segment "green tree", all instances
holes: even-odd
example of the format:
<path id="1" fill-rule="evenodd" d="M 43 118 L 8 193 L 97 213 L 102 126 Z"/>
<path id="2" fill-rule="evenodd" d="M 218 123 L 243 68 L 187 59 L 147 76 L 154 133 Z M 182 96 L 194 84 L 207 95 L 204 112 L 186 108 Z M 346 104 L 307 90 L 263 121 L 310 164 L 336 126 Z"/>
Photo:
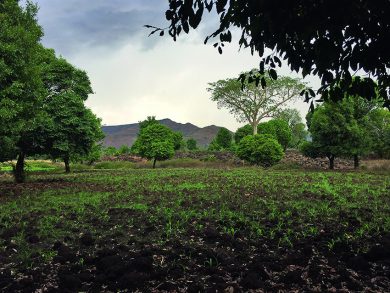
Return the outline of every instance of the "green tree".
<path id="1" fill-rule="evenodd" d="M 218 146 L 220 146 L 220 148 L 226 150 L 230 148 L 232 144 L 232 136 L 231 132 L 227 129 L 223 127 L 221 128 L 220 128 L 215 138 L 215 141 Z"/>
<path id="2" fill-rule="evenodd" d="M 287 122 L 289 126 L 292 136 L 288 146 L 292 148 L 296 148 L 307 139 L 308 133 L 308 132 L 305 128 L 305 126 L 298 110 L 294 108 L 288 108 L 282 110 L 275 115 L 275 118 L 283 120 Z"/>
<path id="3" fill-rule="evenodd" d="M 238 128 L 234 135 L 234 139 L 236 144 L 238 144 L 241 140 L 242 138 L 246 136 L 254 134 L 253 133 L 253 129 L 251 125 L 247 124 L 242 127 Z"/>
<path id="4" fill-rule="evenodd" d="M 161 36 L 166 29 L 175 41 L 180 34 L 189 33 L 190 29 L 198 29 L 206 11 L 211 12 L 213 17 L 218 19 L 219 25 L 213 33 L 206 37 L 205 41 L 216 38 L 215 46 L 222 55 L 223 44 L 232 42 L 232 31 L 238 29 L 240 36 L 238 42 L 241 47 L 250 48 L 252 54 L 259 54 L 261 59 L 259 69 L 260 74 L 268 72 L 272 78 L 278 78 L 274 68 L 282 66 L 281 55 L 292 70 L 302 73 L 303 77 L 310 74 L 320 76 L 323 87 L 319 90 L 320 94 L 328 95 L 335 100 L 343 99 L 339 92 L 346 91 L 348 95 L 361 96 L 369 100 L 376 96 L 374 79 L 378 81 L 380 95 L 390 108 L 389 90 L 390 84 L 390 59 L 387 29 L 390 25 L 390 20 L 387 13 L 390 9 L 390 4 L 388 0 L 368 1 L 345 0 L 341 2 L 324 1 L 253 1 L 201 0 L 197 1 L 181 0 L 171 0 L 165 15 L 169 25 L 165 30 L 148 25 L 155 32 L 162 31 Z M 360 72 L 370 77 L 353 80 L 350 72 Z M 315 93 L 311 91 L 310 95 L 314 97 Z M 339 83 L 344 79 L 344 84 Z"/>
<path id="5" fill-rule="evenodd" d="M 17 145 L 24 132 L 31 130 L 36 124 L 34 120 L 40 110 L 39 105 L 39 101 L 42 96 L 43 86 L 40 77 L 40 67 L 39 60 L 40 46 L 39 42 L 42 35 L 42 31 L 36 20 L 37 7 L 28 2 L 24 8 L 20 7 L 17 0 L 5 0 L 0 2 L 0 108 L 0 154 L 0 160 L 9 160 L 17 158 L 17 162 L 14 168 L 15 182 L 23 182 L 25 178 L 24 165 L 24 160 L 26 155 Z"/>
<path id="6" fill-rule="evenodd" d="M 372 150 L 377 157 L 383 158 L 390 159 L 390 111 L 382 108 L 378 108 L 371 111 L 368 116 L 369 121 L 368 124 L 368 130 L 369 136 L 372 141 Z"/>
<path id="7" fill-rule="evenodd" d="M 252 164 L 261 165 L 265 167 L 269 167 L 275 164 L 280 161 L 283 157 L 284 153 L 282 147 L 273 136 L 265 134 L 258 134 L 256 135 L 250 135 L 245 137 L 241 139 L 237 147 L 237 156 L 241 159 L 245 160 Z"/>
<path id="8" fill-rule="evenodd" d="M 174 141 L 173 134 L 172 130 L 165 126 L 158 123 L 153 123 L 143 128 L 138 137 L 135 143 L 134 143 L 137 147 L 133 149 L 137 154 L 143 157 L 153 161 L 153 169 L 156 165 L 156 162 L 164 160 L 171 158 L 174 154 Z"/>
<path id="9" fill-rule="evenodd" d="M 155 116 L 148 116 L 147 119 L 143 120 L 144 121 L 139 121 L 139 132 L 140 134 L 142 130 L 150 125 L 155 124 L 161 124 L 156 120 Z"/>
<path id="10" fill-rule="evenodd" d="M 46 151 L 54 158 L 60 158 L 64 161 L 66 173 L 70 173 L 70 162 L 72 158 L 88 156 L 95 144 L 105 137 L 101 129 L 101 121 L 93 114 L 91 110 L 86 108 L 83 101 L 76 95 L 67 93 L 53 96 L 47 106 L 47 109 L 53 122 L 52 130 L 48 134 L 52 146 Z"/>
<path id="11" fill-rule="evenodd" d="M 254 83 L 246 82 L 244 89 L 241 82 L 235 78 L 220 80 L 214 83 L 209 83 L 208 91 L 212 93 L 211 100 L 217 102 L 218 108 L 226 108 L 234 115 L 238 122 L 247 122 L 253 127 L 253 134 L 257 134 L 257 127 L 261 120 L 265 118 L 270 118 L 276 115 L 287 102 L 297 98 L 304 87 L 300 80 L 287 77 L 281 77 L 276 80 L 268 79 L 268 86 L 264 89 Z M 244 74 L 249 75 L 250 71 Z"/>
<path id="12" fill-rule="evenodd" d="M 117 151 L 117 153 L 123 155 L 123 154 L 127 154 L 131 153 L 131 149 L 130 147 L 126 145 L 122 145 L 122 147 L 121 145 Z"/>
<path id="13" fill-rule="evenodd" d="M 258 125 L 259 133 L 262 134 L 266 134 L 270 135 L 276 139 L 280 144 L 283 148 L 285 151 L 291 140 L 292 136 L 292 134 L 288 124 L 285 120 L 279 119 L 273 119 L 266 122 L 261 123 Z"/>
<path id="14" fill-rule="evenodd" d="M 367 127 L 367 119 L 365 118 L 368 113 L 363 114 L 362 107 L 357 104 L 360 103 L 359 98 L 346 98 L 339 102 L 328 102 L 318 107 L 310 117 L 309 130 L 312 136 L 312 142 L 305 143 L 302 147 L 303 154 L 313 157 L 326 156 L 329 160 L 329 168 L 334 170 L 334 159 L 338 156 L 349 156 L 354 158 L 355 168 L 359 167 L 359 157 L 369 151 L 371 144 L 369 138 Z"/>
<path id="15" fill-rule="evenodd" d="M 208 146 L 207 150 L 210 151 L 221 151 L 222 149 L 222 148 L 217 142 L 215 138 L 210 142 L 210 144 Z"/>
<path id="16" fill-rule="evenodd" d="M 197 150 L 197 141 L 195 139 L 191 138 L 189 140 L 188 138 L 186 145 L 187 143 L 187 149 L 191 151 L 193 150 Z"/>
<path id="17" fill-rule="evenodd" d="M 53 158 L 60 158 L 64 161 L 66 172 L 70 172 L 70 160 L 73 158 L 88 156 L 95 144 L 105 137 L 101 129 L 101 120 L 94 115 L 91 110 L 85 107 L 84 103 L 87 99 L 89 94 L 93 93 L 88 76 L 85 71 L 79 70 L 62 58 L 57 58 L 53 50 L 45 50 L 45 56 L 43 64 L 42 78 L 48 94 L 43 103 L 43 108 L 51 122 L 49 130 L 46 134 L 50 144 L 49 149 L 45 151 L 50 154 Z"/>
<path id="18" fill-rule="evenodd" d="M 174 145 L 174 150 L 176 151 L 182 149 L 184 146 L 183 134 L 181 132 L 177 132 L 173 131 L 172 133 Z"/>
<path id="19" fill-rule="evenodd" d="M 118 150 L 113 146 L 110 146 L 103 148 L 103 154 L 106 156 L 114 156 L 118 154 Z"/>

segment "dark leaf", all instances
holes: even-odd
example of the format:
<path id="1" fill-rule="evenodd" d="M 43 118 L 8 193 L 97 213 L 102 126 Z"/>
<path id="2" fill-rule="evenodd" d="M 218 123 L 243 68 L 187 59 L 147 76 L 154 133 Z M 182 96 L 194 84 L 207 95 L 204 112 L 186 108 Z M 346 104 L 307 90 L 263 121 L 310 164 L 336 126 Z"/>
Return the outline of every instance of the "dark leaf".
<path id="1" fill-rule="evenodd" d="M 188 34 L 189 32 L 189 25 L 187 21 L 182 21 L 182 25 L 184 32 Z"/>
<path id="2" fill-rule="evenodd" d="M 263 89 L 266 88 L 266 84 L 267 86 L 265 78 L 263 76 L 261 79 L 261 85 Z"/>
<path id="3" fill-rule="evenodd" d="M 282 65 L 282 63 L 280 59 L 276 56 L 274 58 L 274 62 L 276 62 L 280 68 Z"/>
<path id="4" fill-rule="evenodd" d="M 205 4 L 206 8 L 209 12 L 212 10 L 213 6 L 213 2 L 214 1 L 210 0 L 210 2 L 206 1 L 205 3 L 207 4 Z"/>
<path id="5" fill-rule="evenodd" d="M 277 76 L 278 77 L 275 69 L 270 69 L 269 72 L 270 77 L 274 80 L 277 80 Z"/>
<path id="6" fill-rule="evenodd" d="M 217 0 L 216 5 L 217 13 L 220 14 L 223 10 L 224 12 L 224 9 L 227 3 L 227 0 Z"/>

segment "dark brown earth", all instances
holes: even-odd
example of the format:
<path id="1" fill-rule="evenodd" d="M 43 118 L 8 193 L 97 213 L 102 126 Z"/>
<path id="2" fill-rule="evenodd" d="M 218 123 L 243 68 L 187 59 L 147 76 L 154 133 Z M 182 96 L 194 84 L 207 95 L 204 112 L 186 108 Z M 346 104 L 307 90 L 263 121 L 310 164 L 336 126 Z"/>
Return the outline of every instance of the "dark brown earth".
<path id="1" fill-rule="evenodd" d="M 125 208 L 109 208 L 107 214 L 109 221 L 101 222 L 92 209 L 86 211 L 88 223 L 95 225 L 96 233 L 80 229 L 72 230 L 72 236 L 60 239 L 52 243 L 44 243 L 35 232 L 36 214 L 29 215 L 30 231 L 25 237 L 30 246 L 50 246 L 57 254 L 49 265 L 28 267 L 14 274 L 12 252 L 16 248 L 13 244 L 12 238 L 17 230 L 17 225 L 11 229 L 2 231 L 1 238 L 6 242 L 6 252 L 0 255 L 0 292 L 6 292 L 202 292 L 387 292 L 390 288 L 390 234 L 381 235 L 369 251 L 356 254 L 353 244 L 336 246 L 331 252 L 327 247 L 333 231 L 338 229 L 337 225 L 325 227 L 324 231 L 316 236 L 294 244 L 291 248 L 281 248 L 277 241 L 266 238 L 250 239 L 242 232 L 230 236 L 220 230 L 216 222 L 206 219 L 202 222 L 203 232 L 190 228 L 164 243 L 157 243 L 154 236 L 162 227 L 151 224 L 140 212 Z M 19 196 L 29 189 L 33 194 L 39 191 L 69 188 L 107 192 L 112 191 L 112 187 L 100 184 L 68 182 L 60 180 L 51 180 L 16 185 L 9 183 L 0 183 L 0 194 L 3 199 Z M 133 220 L 131 225 L 118 230 L 129 218 Z M 71 213 L 63 222 L 71 220 Z M 271 220 L 266 225 L 276 225 Z M 39 261 L 40 255 L 34 256 Z"/>

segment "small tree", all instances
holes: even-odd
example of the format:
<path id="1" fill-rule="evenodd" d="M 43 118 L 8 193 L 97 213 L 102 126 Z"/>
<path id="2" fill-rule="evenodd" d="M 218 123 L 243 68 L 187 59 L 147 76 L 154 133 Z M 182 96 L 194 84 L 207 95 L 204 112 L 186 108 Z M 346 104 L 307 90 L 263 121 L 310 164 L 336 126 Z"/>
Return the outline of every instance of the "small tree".
<path id="1" fill-rule="evenodd" d="M 292 109 L 288 108 L 282 110 L 275 115 L 275 118 L 283 120 L 287 122 L 291 132 L 292 136 L 290 141 L 288 145 L 288 147 L 295 148 L 299 147 L 299 145 L 305 141 L 306 141 L 308 135 L 308 131 L 305 129 L 305 125 L 300 115 L 298 110 L 293 108 Z"/>
<path id="2" fill-rule="evenodd" d="M 131 152 L 131 148 L 130 147 L 126 145 L 122 145 L 122 147 L 121 145 L 117 151 L 118 154 L 122 155 L 129 154 Z"/>
<path id="3" fill-rule="evenodd" d="M 118 154 L 118 150 L 113 146 L 110 146 L 103 148 L 103 154 L 106 156 L 114 156 Z"/>
<path id="4" fill-rule="evenodd" d="M 258 127 L 260 135 L 261 134 L 268 134 L 274 137 L 280 143 L 284 150 L 285 151 L 291 140 L 292 136 L 292 134 L 287 122 L 283 120 L 279 119 L 273 119 L 267 122 L 260 123 Z"/>
<path id="5" fill-rule="evenodd" d="M 191 151 L 196 150 L 197 150 L 197 141 L 195 139 L 191 138 L 189 140 L 188 138 L 186 145 L 187 143 L 187 149 Z"/>
<path id="6" fill-rule="evenodd" d="M 252 164 L 261 165 L 265 167 L 269 167 L 277 163 L 282 159 L 284 154 L 281 145 L 277 141 L 277 140 L 270 135 L 250 135 L 243 138 L 240 142 L 237 147 L 237 156 L 241 159 L 247 161 Z"/>
<path id="7" fill-rule="evenodd" d="M 267 87 L 263 89 L 261 86 L 254 83 L 246 82 L 243 88 L 241 82 L 235 78 L 233 79 L 220 80 L 214 83 L 210 83 L 208 91 L 212 93 L 211 100 L 217 102 L 218 108 L 227 108 L 236 118 L 238 122 L 247 122 L 253 127 L 253 134 L 257 134 L 257 127 L 261 120 L 265 118 L 272 118 L 287 102 L 299 97 L 300 92 L 304 89 L 304 85 L 300 80 L 287 77 L 279 77 L 276 81 L 267 77 Z M 246 76 L 252 73 L 247 71 Z"/>
<path id="8" fill-rule="evenodd" d="M 153 160 L 153 168 L 155 168 L 157 161 L 165 160 L 171 158 L 174 154 L 174 143 L 173 132 L 167 127 L 158 123 L 153 123 L 143 128 L 134 144 L 132 150 L 141 156 L 150 160 Z"/>
<path id="9" fill-rule="evenodd" d="M 182 149 L 184 146 L 183 134 L 181 132 L 177 132 L 173 131 L 172 134 L 174 145 L 174 150 L 176 151 Z"/>
<path id="10" fill-rule="evenodd" d="M 234 135 L 234 139 L 236 144 L 238 144 L 241 140 L 243 138 L 246 136 L 254 134 L 253 133 L 253 127 L 250 125 L 248 124 L 242 127 L 238 128 Z"/>
<path id="11" fill-rule="evenodd" d="M 230 148 L 232 144 L 232 136 L 231 132 L 227 129 L 223 127 L 221 128 L 220 128 L 215 138 L 215 142 L 221 149 L 225 149 L 225 150 Z"/>
<path id="12" fill-rule="evenodd" d="M 369 136 L 367 130 L 367 122 L 365 118 L 366 113 L 363 111 L 369 111 L 370 108 L 363 105 L 359 105 L 360 101 L 359 98 L 345 98 L 339 102 L 327 102 L 316 108 L 313 114 L 308 116 L 308 120 L 309 130 L 312 135 L 312 142 L 305 143 L 302 147 L 303 154 L 313 157 L 326 156 L 329 160 L 329 169 L 334 169 L 334 159 L 339 156 L 350 157 L 354 157 L 354 165 L 356 169 L 359 165 L 359 157 L 369 151 L 371 145 Z M 363 110 L 364 106 L 367 110 Z"/>
<path id="13" fill-rule="evenodd" d="M 369 120 L 367 125 L 369 136 L 372 141 L 372 147 L 371 149 L 377 157 L 389 159 L 390 157 L 390 111 L 386 109 L 382 108 L 377 108 L 370 112 L 368 116 L 368 120 Z"/>

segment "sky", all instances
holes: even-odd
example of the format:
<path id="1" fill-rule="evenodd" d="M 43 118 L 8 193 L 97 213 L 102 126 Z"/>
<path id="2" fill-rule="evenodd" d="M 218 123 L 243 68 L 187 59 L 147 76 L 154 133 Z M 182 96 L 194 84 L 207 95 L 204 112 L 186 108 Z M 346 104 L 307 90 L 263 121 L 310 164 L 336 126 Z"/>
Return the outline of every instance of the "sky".
<path id="1" fill-rule="evenodd" d="M 148 36 L 150 30 L 142 26 L 147 24 L 166 28 L 165 12 L 168 0 L 35 0 L 39 7 L 38 21 L 43 28 L 45 34 L 42 41 L 45 46 L 53 49 L 75 66 L 86 71 L 91 81 L 94 92 L 86 103 L 101 120 L 104 125 L 116 125 L 134 123 L 143 120 L 148 116 L 154 116 L 158 119 L 169 118 L 177 122 L 185 123 L 189 122 L 201 127 L 212 125 L 223 126 L 233 131 L 242 125 L 225 109 L 218 109 L 216 103 L 210 100 L 210 94 L 207 90 L 208 83 L 222 79 L 238 77 L 239 73 L 259 66 L 259 57 L 250 55 L 250 50 L 239 50 L 237 34 L 233 34 L 233 42 L 225 48 L 224 52 L 221 56 L 210 42 L 207 46 L 203 44 L 204 38 L 218 27 L 217 18 L 208 16 L 196 31 L 190 31 L 190 35 L 181 35 L 176 43 L 168 36 L 161 37 L 157 35 Z M 309 105 L 299 100 L 290 106 L 298 108 L 304 118 Z M 310 78 L 304 80 L 316 89 L 319 84 L 318 79 Z M 298 75 L 291 73 L 287 66 L 283 66 L 280 74 L 298 77 Z"/>

